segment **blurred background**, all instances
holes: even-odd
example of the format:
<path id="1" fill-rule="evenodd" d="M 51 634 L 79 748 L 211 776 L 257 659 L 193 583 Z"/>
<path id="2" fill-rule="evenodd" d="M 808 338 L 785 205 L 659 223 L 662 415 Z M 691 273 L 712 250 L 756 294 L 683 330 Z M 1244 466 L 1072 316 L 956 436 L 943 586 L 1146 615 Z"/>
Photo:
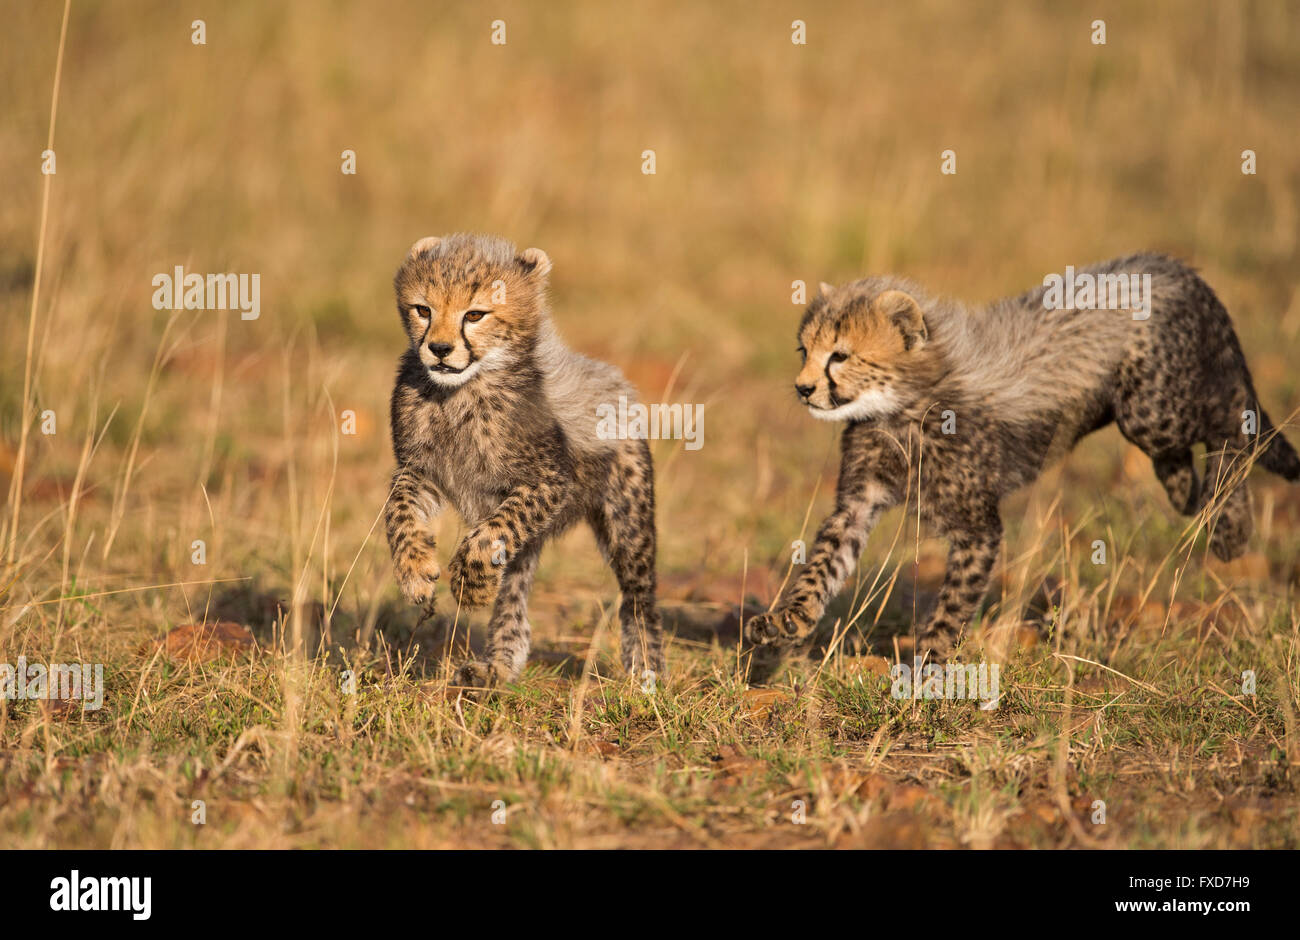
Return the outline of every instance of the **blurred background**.
<path id="1" fill-rule="evenodd" d="M 1300 406 L 1297 236 L 1300 189 L 1300 8 L 1284 2 L 1181 2 L 649 3 L 102 3 L 73 0 L 63 69 L 34 356 L 25 357 L 61 3 L 17 3 L 6 7 L 0 136 L 0 488 L 14 477 L 28 366 L 34 411 L 57 414 L 57 434 L 31 432 L 16 531 L 11 497 L 4 524 L 24 601 L 52 597 L 72 583 L 94 591 L 194 579 L 192 540 L 207 542 L 206 578 L 252 577 L 273 594 L 305 581 L 307 595 L 364 621 L 396 593 L 377 519 L 391 468 L 386 403 L 403 338 L 391 298 L 391 274 L 415 238 L 461 230 L 494 232 L 553 257 L 553 316 L 571 346 L 619 365 L 649 400 L 704 404 L 704 448 L 657 442 L 663 594 L 680 597 L 769 599 L 784 572 L 790 543 L 829 507 L 837 461 L 837 429 L 810 421 L 789 390 L 797 365 L 792 285 L 895 271 L 971 303 L 1030 288 L 1049 272 L 1143 249 L 1170 252 L 1198 266 L 1232 313 L 1265 404 L 1279 421 Z M 1007 507 L 1014 555 L 1019 521 L 1051 504 L 1158 545 L 1179 527 L 1148 467 L 1111 428 Z M 154 311 L 152 277 L 182 264 L 187 271 L 260 273 L 261 319 L 221 311 Z M 586 533 L 575 533 L 542 565 L 542 592 L 608 598 L 615 590 Z M 129 638 L 191 617 L 212 600 L 208 587 L 113 597 Z M 1256 482 L 1274 570 L 1296 551 L 1277 531 L 1300 516 L 1293 494 L 1272 478 Z M 342 411 L 356 412 L 357 435 L 339 434 Z M 957 174 L 940 174 L 941 152 L 955 150 Z M 1244 149 L 1257 153 L 1258 175 L 1241 173 Z M 340 173 L 343 150 L 356 152 L 356 175 Z M 793 20 L 806 22 L 807 45 L 791 43 Z M 449 553 L 460 522 L 447 518 L 442 540 Z M 193 20 L 205 20 L 206 45 L 191 44 Z M 506 22 L 505 45 L 490 42 L 495 19 Z M 641 173 L 646 149 L 656 151 L 656 174 Z M 1106 45 L 1092 43 L 1095 19 L 1105 20 Z"/>

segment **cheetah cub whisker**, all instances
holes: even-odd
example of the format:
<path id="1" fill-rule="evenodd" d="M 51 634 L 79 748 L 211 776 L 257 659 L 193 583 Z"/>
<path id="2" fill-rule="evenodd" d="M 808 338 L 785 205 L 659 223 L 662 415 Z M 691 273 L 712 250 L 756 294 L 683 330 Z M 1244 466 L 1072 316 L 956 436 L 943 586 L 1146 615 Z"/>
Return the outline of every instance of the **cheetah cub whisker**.
<path id="1" fill-rule="evenodd" d="M 599 438 L 597 407 L 636 393 L 616 368 L 575 353 L 563 344 L 551 321 L 545 296 L 551 259 L 536 247 L 520 252 L 500 237 L 461 234 L 417 240 L 393 279 L 398 311 L 410 343 L 400 361 L 391 403 L 392 440 L 397 465 L 385 511 L 387 535 L 399 587 L 406 600 L 431 611 L 440 570 L 435 555 L 434 521 L 445 504 L 454 507 L 469 528 L 447 567 L 451 601 L 467 607 L 485 606 L 495 595 L 483 660 L 466 663 L 456 673 L 457 685 L 487 687 L 517 678 L 527 659 L 531 633 L 526 606 L 542 545 L 580 521 L 587 521 L 621 588 L 621 665 L 636 678 L 665 677 L 662 631 L 656 600 L 653 466 L 646 440 Z"/>
<path id="2" fill-rule="evenodd" d="M 809 557 L 770 611 L 746 623 L 746 640 L 764 649 L 758 659 L 770 666 L 775 653 L 807 646 L 827 604 L 855 567 L 873 525 L 884 510 L 908 500 L 950 540 L 948 564 L 937 604 L 917 641 L 938 660 L 950 654 L 983 598 L 1003 534 L 998 503 L 1004 495 L 1036 479 L 1046 464 L 1068 452 L 1080 438 L 1114 421 L 1125 438 L 1147 453 L 1176 511 L 1207 516 L 1210 549 L 1224 561 L 1242 553 L 1252 528 L 1245 475 L 1253 461 L 1291 481 L 1300 480 L 1300 458 L 1261 408 L 1230 317 L 1212 290 L 1192 269 L 1168 257 L 1144 253 L 1082 269 L 1101 283 L 1138 278 L 1148 287 L 1141 309 L 1083 309 L 1051 301 L 1045 287 L 977 309 L 926 296 L 916 285 L 894 277 L 872 277 L 839 288 L 824 284 L 804 314 L 798 333 L 804 363 L 795 383 L 796 395 L 815 418 L 846 421 L 835 509 L 821 525 Z M 1192 447 L 1207 447 L 1204 483 L 1193 465 Z"/>

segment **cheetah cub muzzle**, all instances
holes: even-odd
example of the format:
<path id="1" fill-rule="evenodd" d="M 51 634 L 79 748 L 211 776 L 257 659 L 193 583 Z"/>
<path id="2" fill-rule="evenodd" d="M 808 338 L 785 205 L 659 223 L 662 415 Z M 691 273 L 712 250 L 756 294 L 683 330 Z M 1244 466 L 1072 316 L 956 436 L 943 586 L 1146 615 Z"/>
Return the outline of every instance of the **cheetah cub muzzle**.
<path id="1" fill-rule="evenodd" d="M 394 278 L 397 307 L 410 344 L 401 359 L 391 402 L 392 438 L 397 467 L 386 507 L 386 529 L 400 591 L 410 603 L 432 610 L 435 585 L 442 575 L 435 556 L 434 521 L 445 505 L 454 507 L 469 528 L 450 560 L 445 578 L 451 603 L 468 608 L 492 605 L 484 658 L 461 666 L 456 684 L 484 688 L 516 679 L 531 647 L 527 605 L 542 544 L 583 520 L 591 527 L 621 589 L 621 665 L 635 677 L 665 676 L 661 622 L 656 605 L 654 491 L 651 455 L 646 440 L 598 438 L 597 406 L 636 396 L 632 388 L 615 368 L 575 353 L 564 345 L 551 322 L 545 296 L 551 261 L 535 247 L 519 252 L 503 239 L 477 235 L 421 238 L 411 249 Z"/>
<path id="2" fill-rule="evenodd" d="M 871 529 L 883 511 L 901 503 L 936 525 L 950 542 L 947 568 L 936 606 L 918 637 L 918 648 L 941 660 L 951 652 L 984 596 L 1003 535 L 998 503 L 1004 495 L 1036 479 L 1046 464 L 1068 452 L 1080 438 L 1113 422 L 1125 438 L 1146 453 L 1177 512 L 1205 515 L 1211 551 L 1225 561 L 1243 552 L 1252 527 L 1245 477 L 1253 461 L 1291 481 L 1300 480 L 1300 458 L 1260 407 L 1230 316 L 1212 290 L 1192 269 L 1168 257 L 1146 254 L 1106 262 L 1080 271 L 1107 287 L 1146 283 L 1146 297 L 1126 308 L 1078 309 L 1082 304 L 1052 300 L 1047 286 L 975 310 L 926 296 L 917 286 L 897 278 L 868 278 L 839 288 L 824 284 L 805 312 L 798 333 L 803 365 L 794 385 L 797 396 L 815 418 L 846 422 L 835 509 L 820 526 L 811 554 L 770 612 L 746 623 L 746 640 L 762 649 L 755 661 L 773 664 L 773 653 L 807 646 L 827 603 L 854 569 Z M 1207 448 L 1203 479 L 1193 464 L 1193 446 Z"/>

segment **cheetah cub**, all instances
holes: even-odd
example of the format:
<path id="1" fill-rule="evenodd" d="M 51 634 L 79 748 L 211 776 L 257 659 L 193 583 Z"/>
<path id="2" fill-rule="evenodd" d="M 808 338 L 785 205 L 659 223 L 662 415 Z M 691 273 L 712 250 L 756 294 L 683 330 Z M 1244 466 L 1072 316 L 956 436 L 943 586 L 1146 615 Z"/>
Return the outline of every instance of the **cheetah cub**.
<path id="1" fill-rule="evenodd" d="M 386 509 L 386 529 L 400 591 L 409 602 L 431 610 L 440 569 L 435 557 L 434 519 L 446 504 L 453 506 L 469 528 L 447 567 L 450 602 L 469 607 L 485 606 L 495 596 L 483 661 L 464 664 L 456 674 L 457 684 L 485 688 L 518 677 L 531 646 L 527 603 L 543 542 L 586 520 L 621 587 L 622 666 L 635 676 L 664 675 L 661 622 L 656 606 L 653 468 L 646 440 L 598 438 L 597 406 L 636 394 L 616 368 L 574 353 L 563 344 L 550 319 L 545 296 L 551 261 L 534 247 L 518 252 L 509 242 L 491 236 L 458 234 L 417 240 L 394 276 L 397 308 L 410 343 L 400 362 L 390 405 L 396 468 Z"/>
<path id="2" fill-rule="evenodd" d="M 803 316 L 797 337 L 804 362 L 794 385 L 797 396 L 815 418 L 846 422 L 835 509 L 821 525 L 807 562 L 769 612 L 747 623 L 746 639 L 762 648 L 760 660 L 807 643 L 826 605 L 852 571 L 876 520 L 889 507 L 906 502 L 941 530 L 951 544 L 938 604 L 917 639 L 938 660 L 950 653 L 985 592 L 1002 536 L 999 502 L 1004 495 L 1034 480 L 1048 462 L 1067 453 L 1080 438 L 1115 421 L 1123 436 L 1146 453 L 1176 510 L 1189 516 L 1209 508 L 1210 549 L 1225 561 L 1243 552 L 1252 525 L 1244 476 L 1251 459 L 1292 481 L 1300 480 L 1300 458 L 1261 409 L 1230 317 L 1210 287 L 1188 267 L 1170 258 L 1144 253 L 1083 269 L 1075 282 L 1112 286 L 1121 303 L 1128 295 L 1119 285 L 1146 285 L 1145 298 L 1118 309 L 1084 309 L 1050 284 L 976 310 L 927 296 L 910 282 L 890 277 L 867 278 L 842 287 L 823 285 Z M 1192 449 L 1198 442 L 1207 448 L 1205 480 L 1194 469 Z"/>

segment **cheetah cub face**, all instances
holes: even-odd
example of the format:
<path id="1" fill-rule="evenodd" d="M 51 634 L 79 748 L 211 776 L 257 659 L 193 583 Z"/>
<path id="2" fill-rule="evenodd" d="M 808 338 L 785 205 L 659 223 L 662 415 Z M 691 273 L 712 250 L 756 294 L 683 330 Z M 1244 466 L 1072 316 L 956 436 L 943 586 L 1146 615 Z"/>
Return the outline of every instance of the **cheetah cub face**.
<path id="1" fill-rule="evenodd" d="M 538 331 L 550 259 L 541 249 L 529 248 L 515 255 L 505 243 L 455 235 L 444 238 L 425 237 L 414 244 L 393 280 L 399 312 L 410 343 L 434 384 L 449 388 L 460 387 L 482 372 L 509 368 L 531 349 Z"/>
<path id="2" fill-rule="evenodd" d="M 815 418 L 831 421 L 864 420 L 892 415 L 906 405 L 904 385 L 908 373 L 917 363 L 929 335 L 916 300 L 904 291 L 886 290 L 877 294 L 853 284 L 839 289 L 823 282 L 820 294 L 811 302 L 800 326 L 798 351 L 803 355 L 803 365 L 795 383 L 796 394 Z"/>

